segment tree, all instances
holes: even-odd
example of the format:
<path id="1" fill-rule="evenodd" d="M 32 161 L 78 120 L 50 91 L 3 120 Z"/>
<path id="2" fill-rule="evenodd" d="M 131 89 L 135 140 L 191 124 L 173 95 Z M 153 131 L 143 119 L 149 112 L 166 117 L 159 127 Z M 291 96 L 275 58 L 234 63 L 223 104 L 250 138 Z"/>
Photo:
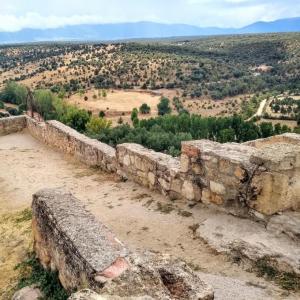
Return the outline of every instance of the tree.
<path id="1" fill-rule="evenodd" d="M 137 108 L 134 108 L 131 113 L 131 120 L 133 123 L 135 119 L 138 119 L 138 112 Z"/>
<path id="2" fill-rule="evenodd" d="M 171 113 L 171 108 L 169 104 L 170 102 L 168 98 L 164 97 L 162 97 L 159 104 L 157 106 L 158 110 L 158 114 L 161 115 L 163 115 Z"/>
<path id="3" fill-rule="evenodd" d="M 106 117 L 105 116 L 105 112 L 104 111 L 100 111 L 99 113 L 99 117 L 102 118 Z"/>
<path id="4" fill-rule="evenodd" d="M 151 110 L 150 106 L 149 106 L 145 103 L 144 103 L 140 106 L 139 110 L 141 114 L 149 114 Z"/>
<path id="5" fill-rule="evenodd" d="M 67 106 L 65 114 L 62 116 L 62 120 L 61 121 L 65 124 L 71 127 L 80 132 L 84 132 L 86 128 L 86 125 L 90 119 L 90 117 L 87 111 L 80 109 L 77 108 L 73 106 Z"/>
<path id="6" fill-rule="evenodd" d="M 26 102 L 27 94 L 27 90 L 25 86 L 17 84 L 17 83 L 11 81 L 7 83 L 4 88 L 0 95 L 1 99 L 5 102 L 6 102 L 19 105 Z"/>
<path id="7" fill-rule="evenodd" d="M 92 136 L 95 135 L 99 134 L 105 129 L 111 128 L 112 122 L 109 120 L 103 119 L 105 118 L 92 117 L 88 123 L 86 125 L 86 130 L 88 134 Z"/>
<path id="8" fill-rule="evenodd" d="M 35 90 L 33 99 L 34 105 L 34 110 L 40 114 L 43 118 L 43 119 L 47 120 L 55 118 L 55 109 L 53 105 L 54 100 L 55 96 L 51 91 L 47 90 Z"/>
<path id="9" fill-rule="evenodd" d="M 262 137 L 265 138 L 269 137 L 275 134 L 274 133 L 274 132 L 272 123 L 268 123 L 264 122 L 260 124 L 260 128 Z"/>

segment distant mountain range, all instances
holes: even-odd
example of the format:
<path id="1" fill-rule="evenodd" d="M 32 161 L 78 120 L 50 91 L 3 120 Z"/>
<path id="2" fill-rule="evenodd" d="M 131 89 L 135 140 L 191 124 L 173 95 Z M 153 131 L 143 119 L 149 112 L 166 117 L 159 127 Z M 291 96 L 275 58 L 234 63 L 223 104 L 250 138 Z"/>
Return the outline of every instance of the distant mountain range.
<path id="1" fill-rule="evenodd" d="M 282 19 L 270 22 L 257 22 L 242 28 L 227 28 L 209 27 L 203 28 L 195 26 L 183 24 L 166 24 L 150 22 L 125 23 L 105 24 L 91 24 L 66 26 L 53 29 L 25 29 L 15 32 L 0 32 L 0 43 L 22 43 L 48 41 L 98 41 L 121 40 L 141 38 L 160 38 L 173 37 L 198 36 L 235 34 L 258 33 L 291 32 L 296 32 L 300 31 L 300 17 L 296 18 Z"/>

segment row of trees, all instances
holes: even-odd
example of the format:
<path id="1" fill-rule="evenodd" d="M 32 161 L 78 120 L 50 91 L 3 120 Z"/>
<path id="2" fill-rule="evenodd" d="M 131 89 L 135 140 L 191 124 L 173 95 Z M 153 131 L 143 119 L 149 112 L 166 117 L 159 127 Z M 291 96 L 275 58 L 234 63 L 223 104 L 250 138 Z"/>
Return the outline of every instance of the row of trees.
<path id="1" fill-rule="evenodd" d="M 129 142 L 141 144 L 149 148 L 176 156 L 180 154 L 181 142 L 190 140 L 207 139 L 223 143 L 228 142 L 244 142 L 259 138 L 265 138 L 274 135 L 292 131 L 289 127 L 278 124 L 274 126 L 270 123 L 262 123 L 258 125 L 253 122 L 246 122 L 241 117 L 236 115 L 231 117 L 216 118 L 212 117 L 205 118 L 198 115 L 191 115 L 183 113 L 176 116 L 167 114 L 166 115 L 146 120 L 139 120 L 135 116 L 134 127 L 130 127 L 128 124 L 122 125 L 112 128 L 107 128 L 92 134 L 92 137 L 96 138 L 101 141 L 109 144 L 115 146 L 120 143 Z"/>

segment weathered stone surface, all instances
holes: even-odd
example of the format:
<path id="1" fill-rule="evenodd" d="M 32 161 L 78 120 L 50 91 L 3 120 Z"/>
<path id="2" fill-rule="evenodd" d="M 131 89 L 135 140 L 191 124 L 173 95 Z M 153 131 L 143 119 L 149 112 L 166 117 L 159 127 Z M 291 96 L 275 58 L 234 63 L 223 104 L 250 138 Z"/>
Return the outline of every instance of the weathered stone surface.
<path id="1" fill-rule="evenodd" d="M 163 194 L 168 195 L 172 192 L 180 194 L 182 192 L 178 190 L 178 186 L 182 186 L 182 182 L 180 178 L 180 162 L 177 158 L 173 158 L 172 156 L 150 150 L 138 144 L 122 144 L 117 146 L 117 160 L 118 164 L 117 168 L 120 170 L 120 174 L 148 187 L 156 189 L 162 192 Z M 175 190 L 173 190 L 174 186 L 174 179 L 178 184 Z"/>
<path id="2" fill-rule="evenodd" d="M 24 116 L 12 116 L 14 117 L 0 118 L 0 135 L 4 135 L 20 131 L 26 128 L 26 117 Z"/>
<path id="3" fill-rule="evenodd" d="M 107 280 L 118 276 L 129 267 L 126 260 L 127 250 L 119 240 L 102 224 L 95 219 L 93 215 L 85 210 L 82 204 L 74 197 L 70 194 L 57 190 L 42 190 L 34 195 L 32 204 L 33 216 L 34 249 L 43 266 L 49 268 L 59 271 L 59 277 L 63 286 L 67 289 L 71 290 L 87 284 L 91 286 L 100 286 Z"/>
<path id="4" fill-rule="evenodd" d="M 284 234 L 288 236 L 292 239 L 296 241 L 300 241 L 300 213 L 298 212 L 285 212 L 285 213 L 271 217 L 267 225 L 267 229 L 277 235 Z"/>
<path id="5" fill-rule="evenodd" d="M 219 214 L 206 220 L 200 224 L 197 234 L 200 238 L 204 239 L 212 248 L 219 252 L 248 259 L 253 262 L 263 258 L 271 258 L 275 265 L 279 271 L 294 272 L 300 275 L 300 249 L 299 244 L 293 241 L 286 236 L 277 236 L 265 229 L 265 227 L 260 224 L 250 220 L 242 219 L 232 216 L 223 214 Z"/>
<path id="6" fill-rule="evenodd" d="M 243 143 L 246 145 L 260 149 L 261 149 L 269 145 L 281 143 L 285 143 L 297 145 L 300 145 L 300 138 L 299 134 L 291 133 L 285 133 L 285 134 L 274 136 L 267 138 L 259 139 Z"/>
<path id="7" fill-rule="evenodd" d="M 43 295 L 41 291 L 35 286 L 27 286 L 18 291 L 13 295 L 12 300 L 38 300 L 43 298 Z"/>
<path id="8" fill-rule="evenodd" d="M 122 297 L 118 296 L 102 295 L 98 294 L 93 291 L 88 289 L 85 289 L 71 295 L 68 299 L 69 300 L 156 300 L 149 296 L 135 297 Z"/>
<path id="9" fill-rule="evenodd" d="M 131 299 L 135 299 L 134 297 L 140 297 L 147 296 L 156 299 L 170 300 L 177 299 L 187 300 L 191 299 L 208 300 L 213 299 L 213 291 L 210 286 L 203 282 L 199 276 L 194 272 L 182 261 L 173 259 L 167 255 L 160 255 L 156 253 L 147 252 L 149 253 L 137 254 L 131 254 L 129 259 L 131 268 L 126 271 L 118 278 L 106 284 L 101 293 L 105 295 L 118 295 L 122 297 L 132 297 Z"/>
<path id="10" fill-rule="evenodd" d="M 252 155 L 250 161 L 255 164 L 260 165 L 264 167 L 270 171 L 280 172 L 284 172 L 295 169 L 300 167 L 300 146 L 291 144 L 283 143 L 277 143 L 279 144 L 274 144 L 266 146 L 262 149 Z"/>

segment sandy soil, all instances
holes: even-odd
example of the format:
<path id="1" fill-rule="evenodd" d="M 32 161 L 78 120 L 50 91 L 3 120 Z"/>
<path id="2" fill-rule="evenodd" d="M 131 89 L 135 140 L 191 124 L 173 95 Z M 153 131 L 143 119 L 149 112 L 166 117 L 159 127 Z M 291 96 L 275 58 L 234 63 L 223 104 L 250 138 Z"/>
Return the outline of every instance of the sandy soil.
<path id="1" fill-rule="evenodd" d="M 192 208 L 187 203 L 179 201 L 172 202 L 158 193 L 149 190 L 131 182 L 119 182 L 114 176 L 87 167 L 81 163 L 75 162 L 72 158 L 56 152 L 37 141 L 25 132 L 0 137 L 0 219 L 9 214 L 12 220 L 16 219 L 20 212 L 30 206 L 32 194 L 41 188 L 58 187 L 64 187 L 84 202 L 89 210 L 112 229 L 118 237 L 132 249 L 150 249 L 170 253 L 187 261 L 199 271 L 242 281 L 247 285 L 255 286 L 264 297 L 258 296 L 253 292 L 253 298 L 248 299 L 297 299 L 294 295 L 287 296 L 281 289 L 234 264 L 222 255 L 217 255 L 200 240 L 195 238 L 191 227 L 215 213 L 199 204 Z M 5 278 L 0 276 L 0 298 L 4 300 L 10 287 L 16 283 L 16 273 L 12 266 L 23 260 L 30 245 L 30 237 L 26 218 L 21 225 L 23 230 L 16 230 L 15 221 L 6 222 L 4 227 L 0 225 L 1 240 L 0 245 L 0 270 L 5 266 Z M 235 293 L 240 293 L 240 299 L 244 299 L 239 291 L 239 287 L 235 285 L 228 285 L 227 289 L 231 289 L 235 286 Z M 219 294 L 218 299 L 231 299 Z M 13 256 L 6 255 L 10 250 L 15 252 Z M 219 284 L 211 280 L 211 284 Z M 14 247 L 16 242 L 20 247 Z"/>
<path id="2" fill-rule="evenodd" d="M 97 115 L 100 111 L 104 111 L 108 117 L 122 116 L 122 113 L 129 114 L 131 113 L 132 109 L 141 107 L 140 106 L 144 103 L 148 104 L 151 108 L 151 114 L 156 116 L 157 112 L 157 104 L 159 103 L 160 97 L 159 95 L 154 95 L 149 92 L 137 91 L 132 91 L 110 90 L 107 91 L 107 97 L 103 97 L 98 94 L 99 90 L 92 89 L 87 91 L 81 96 L 78 94 L 72 95 L 67 101 L 80 107 L 90 110 Z M 87 101 L 83 100 L 85 96 L 89 97 Z M 93 97 L 94 95 L 98 97 L 95 100 Z"/>

